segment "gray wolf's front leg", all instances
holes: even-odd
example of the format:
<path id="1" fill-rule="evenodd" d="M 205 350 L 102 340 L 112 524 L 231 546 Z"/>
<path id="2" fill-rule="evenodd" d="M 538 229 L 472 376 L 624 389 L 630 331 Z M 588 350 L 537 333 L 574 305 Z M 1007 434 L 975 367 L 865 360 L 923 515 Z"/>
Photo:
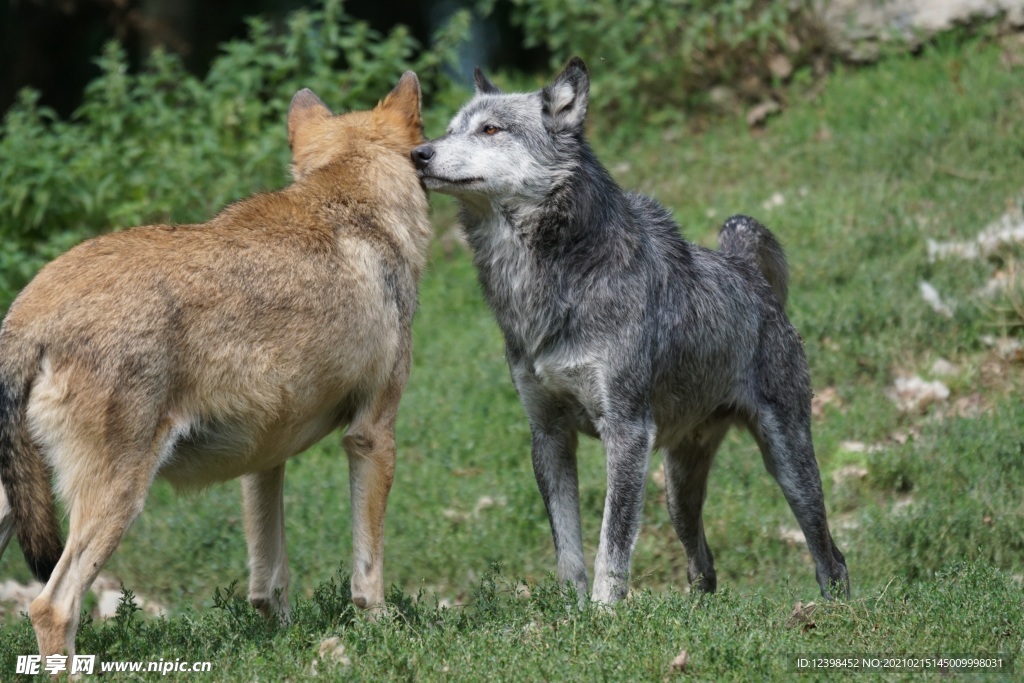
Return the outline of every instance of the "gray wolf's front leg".
<path id="1" fill-rule="evenodd" d="M 640 526 L 649 460 L 655 437 L 655 427 L 652 419 L 646 416 L 629 420 L 614 420 L 610 416 L 603 419 L 599 429 L 607 453 L 607 489 L 600 541 L 595 566 L 595 578 L 592 598 L 595 602 L 612 603 L 625 597 L 628 591 L 631 557 Z"/>
<path id="2" fill-rule="evenodd" d="M 548 513 L 557 557 L 558 577 L 560 581 L 573 584 L 581 601 L 586 596 L 588 583 L 583 552 L 580 516 L 576 457 L 577 435 L 575 429 L 567 428 L 561 423 L 532 429 L 532 459 L 535 476 Z"/>
<path id="3" fill-rule="evenodd" d="M 559 580 L 574 585 L 581 603 L 587 594 L 588 582 L 583 550 L 576 453 L 577 443 L 577 431 L 569 413 L 546 393 L 533 376 L 513 369 L 513 376 L 531 426 L 531 452 L 535 477 L 548 514 L 557 556 L 557 572 Z"/>

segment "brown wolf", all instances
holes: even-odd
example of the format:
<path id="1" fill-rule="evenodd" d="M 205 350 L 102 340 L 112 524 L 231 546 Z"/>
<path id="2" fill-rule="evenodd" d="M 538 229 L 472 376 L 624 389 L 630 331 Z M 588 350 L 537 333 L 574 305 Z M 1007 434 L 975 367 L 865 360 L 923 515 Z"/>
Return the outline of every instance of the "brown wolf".
<path id="1" fill-rule="evenodd" d="M 29 608 L 41 654 L 73 653 L 82 597 L 142 508 L 152 481 L 158 476 L 185 490 L 241 476 L 250 572 L 249 600 L 266 615 L 289 616 L 282 496 L 285 461 L 341 426 L 349 425 L 343 443 L 349 459 L 353 534 L 352 600 L 363 609 L 383 604 L 382 533 L 395 459 L 394 427 L 398 404 L 410 370 L 412 320 L 430 236 L 426 196 L 408 154 L 422 140 L 419 81 L 408 71 L 390 94 L 372 110 L 336 116 L 308 89 L 295 94 L 287 115 L 295 182 L 281 191 L 257 195 L 229 206 L 206 224 L 145 226 L 88 240 L 46 266 L 13 302 L 0 333 L 0 553 L 14 530 L 30 567 L 47 586 Z M 50 473 L 70 515 L 70 532 L 62 550 Z"/>

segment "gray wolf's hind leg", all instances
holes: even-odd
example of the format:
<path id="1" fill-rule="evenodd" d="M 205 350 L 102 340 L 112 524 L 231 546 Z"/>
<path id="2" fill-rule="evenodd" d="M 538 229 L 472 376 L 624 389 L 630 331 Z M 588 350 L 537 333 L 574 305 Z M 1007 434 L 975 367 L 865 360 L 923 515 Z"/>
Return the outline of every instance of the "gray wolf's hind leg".
<path id="1" fill-rule="evenodd" d="M 713 556 L 707 544 L 702 521 L 702 510 L 706 497 L 707 481 L 713 458 L 729 426 L 726 422 L 708 426 L 666 451 L 664 460 L 666 495 L 670 518 L 687 554 L 688 562 L 688 580 L 695 591 L 714 593 L 717 585 Z"/>
<path id="2" fill-rule="evenodd" d="M 761 449 L 766 467 L 779 484 L 805 536 L 808 547 L 816 567 L 816 575 L 823 597 L 830 599 L 837 597 L 849 597 L 849 580 L 845 559 L 834 543 L 828 527 L 821 480 L 814 453 L 811 435 L 809 410 L 795 410 L 783 412 L 777 405 L 760 410 L 751 426 L 751 430 Z"/>

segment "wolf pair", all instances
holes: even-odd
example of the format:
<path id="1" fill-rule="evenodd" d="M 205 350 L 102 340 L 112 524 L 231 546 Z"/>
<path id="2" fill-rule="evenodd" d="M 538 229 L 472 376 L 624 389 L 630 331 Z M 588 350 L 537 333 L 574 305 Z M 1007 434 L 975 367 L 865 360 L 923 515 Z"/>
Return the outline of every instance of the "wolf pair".
<path id="1" fill-rule="evenodd" d="M 476 97 L 456 116 L 446 136 L 423 145 L 419 83 L 410 72 L 373 111 L 334 116 L 308 89 L 295 95 L 288 116 L 294 184 L 235 204 L 204 225 L 141 227 L 88 241 L 46 266 L 10 307 L 0 337 L 0 553 L 14 532 L 33 571 L 48 583 L 30 610 L 42 654 L 73 652 L 82 597 L 144 504 L 151 482 L 159 476 L 184 489 L 241 476 L 250 569 L 249 600 L 267 615 L 289 616 L 282 496 L 285 461 L 340 426 L 349 460 L 353 518 L 352 600 L 363 609 L 382 604 L 382 533 L 395 460 L 394 417 L 409 372 L 411 324 L 429 236 L 425 187 L 458 196 L 485 295 L 505 334 L 511 372 L 531 424 L 535 474 L 551 520 L 560 576 L 585 596 L 587 585 L 580 530 L 575 448 L 578 430 L 602 438 L 608 454 L 608 489 L 592 597 L 605 603 L 625 596 L 651 448 L 665 447 L 670 514 L 689 557 L 691 582 L 714 591 L 715 573 L 700 521 L 710 460 L 730 423 L 751 429 L 805 532 L 823 594 L 847 589 L 846 566 L 829 533 L 810 435 L 810 387 L 800 341 L 785 315 L 786 269 L 781 250 L 768 231 L 749 218 L 732 218 L 723 228 L 719 253 L 685 243 L 665 210 L 648 198 L 619 191 L 583 140 L 589 78 L 581 61 L 573 60 L 552 86 L 528 95 L 502 94 L 478 72 Z M 70 534 L 63 549 L 50 484 L 51 472 L 70 515 Z"/>

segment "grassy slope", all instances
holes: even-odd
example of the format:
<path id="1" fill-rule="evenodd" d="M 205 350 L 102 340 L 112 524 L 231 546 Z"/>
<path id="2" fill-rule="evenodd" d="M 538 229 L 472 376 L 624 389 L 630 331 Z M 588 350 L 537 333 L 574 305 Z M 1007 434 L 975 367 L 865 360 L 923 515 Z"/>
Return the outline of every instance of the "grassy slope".
<path id="1" fill-rule="evenodd" d="M 353 660 L 351 676 L 565 679 L 660 679 L 680 646 L 691 651 L 690 673 L 709 680 L 758 674 L 786 677 L 780 652 L 1021 652 L 1024 617 L 1018 577 L 1024 570 L 1024 447 L 1021 440 L 1020 366 L 998 361 L 978 340 L 1000 316 L 973 294 L 994 270 L 992 263 L 927 263 L 924 240 L 972 237 L 1024 192 L 1024 96 L 1020 72 L 1002 64 L 998 46 L 948 43 L 915 58 L 895 58 L 875 67 L 836 74 L 817 100 L 796 103 L 755 136 L 737 121 L 721 123 L 699 137 L 646 130 L 626 149 L 603 149 L 596 121 L 595 146 L 622 184 L 651 193 L 673 209 L 690 238 L 711 247 L 718 224 L 730 213 L 751 213 L 770 225 L 787 247 L 792 273 L 790 313 L 804 337 L 818 394 L 838 396 L 815 423 L 815 439 L 837 542 L 846 554 L 853 583 L 851 603 L 818 609 L 813 628 L 785 626 L 794 601 L 815 599 L 818 591 L 806 550 L 781 539 L 780 528 L 796 526 L 749 437 L 728 437 L 711 476 L 705 524 L 724 592 L 700 604 L 685 594 L 685 558 L 668 521 L 662 491 L 652 482 L 634 564 L 635 599 L 612 615 L 586 613 L 567 620 L 560 597 L 545 577 L 555 563 L 545 513 L 532 479 L 527 426 L 504 367 L 501 336 L 482 302 L 467 255 L 442 238 L 422 288 L 414 373 L 401 410 L 398 471 L 389 509 L 385 571 L 404 616 L 374 624 L 357 621 L 326 597 L 302 603 L 350 558 L 347 468 L 335 438 L 290 463 L 286 499 L 289 545 L 299 624 L 287 632 L 267 633 L 242 610 L 209 610 L 216 587 L 247 577 L 236 483 L 181 500 L 158 483 L 142 516 L 106 569 L 138 592 L 186 613 L 166 626 L 157 621 L 119 643 L 112 629 L 83 629 L 82 651 L 214 659 L 214 680 L 301 677 L 325 635 L 340 633 Z M 883 394 L 898 373 L 924 374 L 938 356 L 958 364 L 950 401 L 914 415 L 900 414 Z M 588 559 L 596 548 L 603 497 L 603 455 L 597 442 L 585 441 L 580 452 L 581 499 Z M 917 293 L 924 278 L 958 302 L 952 321 L 933 314 Z M 31 631 L 20 621 L 0 643 L 0 671 L 9 672 L 10 653 L 31 651 Z M 948 404 L 979 395 L 983 415 L 958 418 Z M 435 198 L 437 231 L 443 237 L 455 218 L 450 202 Z M 0 562 L 0 576 L 27 576 L 15 547 Z M 866 478 L 836 483 L 832 474 L 850 463 L 867 468 Z M 505 591 L 520 578 L 532 585 L 533 599 L 514 599 Z M 882 446 L 873 453 L 856 453 L 840 444 L 853 440 Z M 432 596 L 472 607 L 434 613 Z M 488 590 L 492 561 L 503 565 L 498 591 Z M 777 191 L 786 203 L 769 211 L 761 204 Z M 417 608 L 405 597 L 421 590 L 428 599 Z"/>

